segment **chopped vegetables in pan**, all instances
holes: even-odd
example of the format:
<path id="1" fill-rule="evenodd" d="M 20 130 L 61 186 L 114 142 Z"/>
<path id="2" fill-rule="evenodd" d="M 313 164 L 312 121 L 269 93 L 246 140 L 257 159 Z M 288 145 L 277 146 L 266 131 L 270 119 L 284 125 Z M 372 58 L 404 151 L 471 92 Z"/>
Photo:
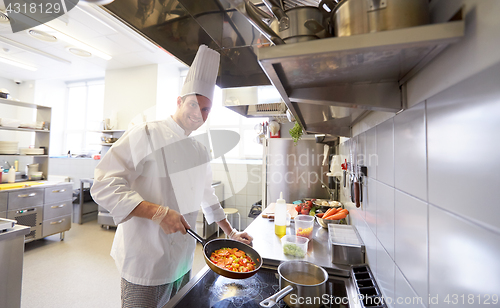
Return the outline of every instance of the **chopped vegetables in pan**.
<path id="1" fill-rule="evenodd" d="M 255 269 L 255 263 L 242 251 L 235 248 L 221 248 L 212 253 L 210 259 L 214 264 L 221 268 L 232 271 L 237 272 L 247 272 L 251 271 Z"/>

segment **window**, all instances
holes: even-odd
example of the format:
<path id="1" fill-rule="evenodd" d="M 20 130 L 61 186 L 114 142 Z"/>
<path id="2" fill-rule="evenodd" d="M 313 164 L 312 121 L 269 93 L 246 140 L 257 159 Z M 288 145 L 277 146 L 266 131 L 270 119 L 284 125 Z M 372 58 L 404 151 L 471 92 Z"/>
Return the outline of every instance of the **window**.
<path id="1" fill-rule="evenodd" d="M 201 132 L 205 132 L 209 129 L 231 130 L 237 132 L 240 136 L 240 141 L 237 146 L 224 155 L 227 158 L 242 159 L 261 159 L 263 154 L 263 146 L 256 142 L 258 132 L 254 129 L 257 124 L 269 121 L 268 117 L 258 118 L 247 118 L 227 108 L 222 105 L 222 90 L 218 87 L 216 87 L 213 102 L 212 109 L 206 123 L 197 131 Z"/>
<path id="2" fill-rule="evenodd" d="M 74 154 L 82 154 L 97 153 L 101 150 L 100 139 L 102 134 L 98 131 L 102 129 L 104 93 L 104 80 L 94 80 L 92 81 L 76 82 L 67 84 L 68 90 L 68 94 L 64 135 L 64 148 Z"/>

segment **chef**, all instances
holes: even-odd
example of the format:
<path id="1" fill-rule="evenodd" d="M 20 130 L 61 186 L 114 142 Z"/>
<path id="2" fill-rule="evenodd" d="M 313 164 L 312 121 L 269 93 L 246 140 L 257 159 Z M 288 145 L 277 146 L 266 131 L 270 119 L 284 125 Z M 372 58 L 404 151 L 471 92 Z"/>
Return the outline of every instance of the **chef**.
<path id="1" fill-rule="evenodd" d="M 253 239 L 245 232 L 239 232 L 231 227 L 211 186 L 212 176 L 209 153 L 203 143 L 210 144 L 205 140 L 198 141 L 188 136 L 206 121 L 211 109 L 220 56 L 217 52 L 201 45 L 190 68 L 177 103 L 177 111 L 165 120 L 145 123 L 135 126 L 129 130 L 114 144 L 96 167 L 91 194 L 95 201 L 110 212 L 117 226 L 111 254 L 121 274 L 121 293 L 122 307 L 162 307 L 189 279 L 196 243 L 192 237 L 186 234 L 186 230 L 195 224 L 200 205 L 208 223 L 216 222 L 230 238 L 249 244 Z"/>

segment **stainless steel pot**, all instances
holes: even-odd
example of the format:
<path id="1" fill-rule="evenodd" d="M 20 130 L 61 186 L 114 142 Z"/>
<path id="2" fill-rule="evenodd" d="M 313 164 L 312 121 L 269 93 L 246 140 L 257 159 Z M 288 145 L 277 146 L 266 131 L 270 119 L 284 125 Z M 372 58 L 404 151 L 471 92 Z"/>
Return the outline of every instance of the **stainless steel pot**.
<path id="1" fill-rule="evenodd" d="M 266 37 L 275 44 L 293 43 L 303 41 L 322 38 L 332 36 L 324 22 L 324 14 L 320 11 L 318 7 L 308 6 L 301 6 L 292 8 L 285 11 L 278 9 L 273 9 L 273 13 L 277 17 L 269 24 L 264 21 L 269 19 L 268 14 L 255 6 L 251 1 L 245 0 L 245 11 L 244 16 Z"/>
<path id="2" fill-rule="evenodd" d="M 318 307 L 322 306 L 322 297 L 326 292 L 326 283 L 328 279 L 328 273 L 322 268 L 309 262 L 303 261 L 288 261 L 283 263 L 278 267 L 280 291 L 260 303 L 261 307 L 272 307 L 282 298 L 288 306 L 300 308 L 305 307 Z"/>
<path id="3" fill-rule="evenodd" d="M 309 6 L 299 6 L 286 10 L 285 12 L 289 20 L 289 28 L 283 28 L 278 21 L 273 21 L 271 24 L 271 28 L 287 43 L 293 43 L 324 38 L 330 36 L 330 34 L 326 28 L 324 22 L 324 18 L 322 13 L 317 7 Z"/>
<path id="4" fill-rule="evenodd" d="M 323 0 L 320 4 L 320 9 L 324 5 L 328 6 L 331 10 L 334 5 L 332 16 L 332 23 L 334 35 L 339 37 L 404 28 L 428 24 L 430 20 L 429 11 L 429 0 L 345 0 L 341 1 L 337 4 L 330 0 Z"/>

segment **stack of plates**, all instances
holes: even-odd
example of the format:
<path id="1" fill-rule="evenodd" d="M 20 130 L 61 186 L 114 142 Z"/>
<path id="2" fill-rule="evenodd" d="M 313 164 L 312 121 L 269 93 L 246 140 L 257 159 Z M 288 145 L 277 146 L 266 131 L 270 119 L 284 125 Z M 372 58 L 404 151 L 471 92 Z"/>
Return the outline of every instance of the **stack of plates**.
<path id="1" fill-rule="evenodd" d="M 16 128 L 21 124 L 21 121 L 16 119 L 2 118 L 0 118 L 0 126 Z"/>
<path id="2" fill-rule="evenodd" d="M 44 153 L 44 149 L 42 148 L 20 148 L 20 154 L 27 155 L 43 155 Z"/>
<path id="3" fill-rule="evenodd" d="M 17 154 L 18 152 L 18 142 L 16 141 L 0 141 L 0 154 Z"/>

